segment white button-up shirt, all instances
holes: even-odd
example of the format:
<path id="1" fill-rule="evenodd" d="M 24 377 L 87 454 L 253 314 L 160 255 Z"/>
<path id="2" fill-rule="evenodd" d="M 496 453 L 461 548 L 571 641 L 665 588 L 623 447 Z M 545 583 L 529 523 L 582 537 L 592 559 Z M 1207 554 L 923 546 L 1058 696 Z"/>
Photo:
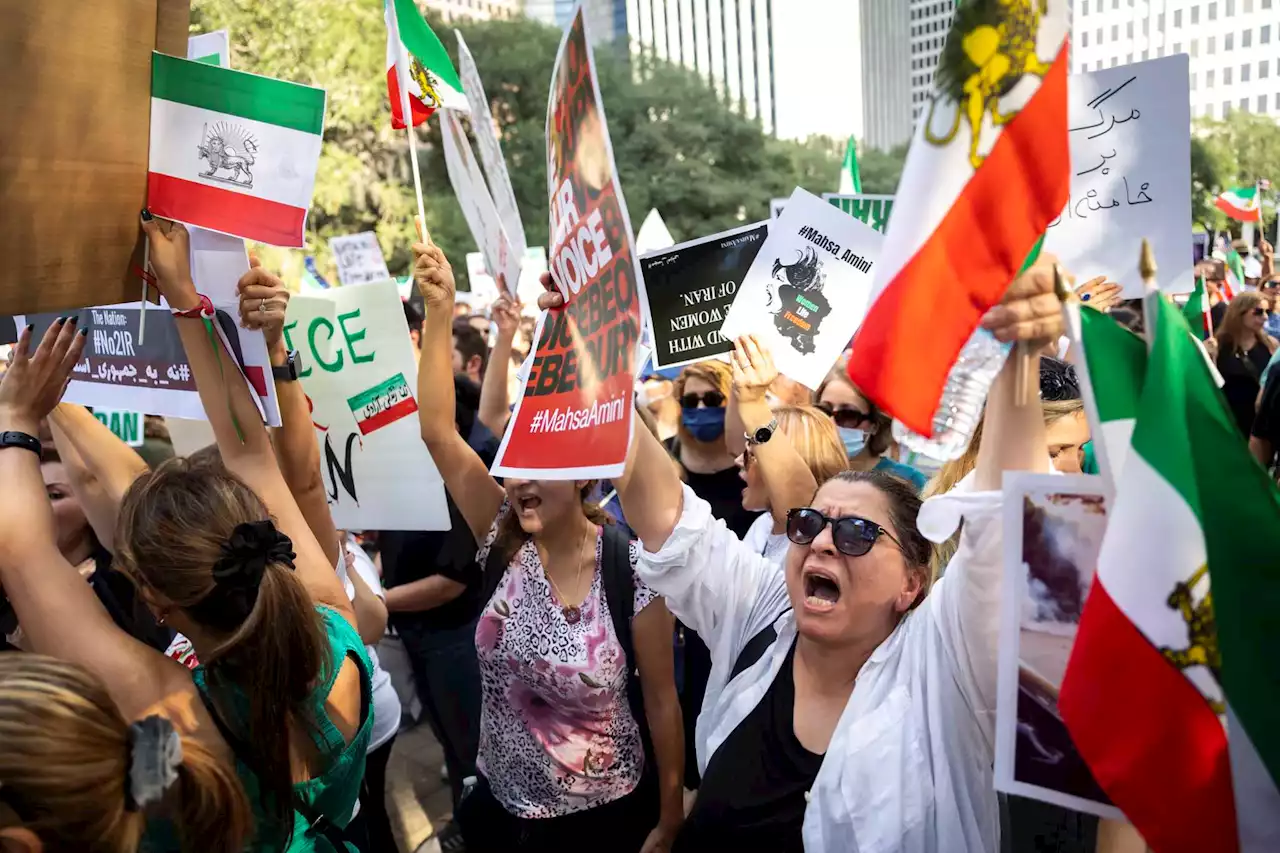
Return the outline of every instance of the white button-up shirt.
<path id="1" fill-rule="evenodd" d="M 947 494 L 927 501 L 920 513 L 919 528 L 932 541 L 944 540 L 965 520 L 960 548 L 928 596 L 873 653 L 858 675 L 855 687 L 830 741 L 805 812 L 803 836 L 806 853 L 966 853 L 999 849 L 998 810 L 992 775 L 997 667 L 998 608 L 1001 580 L 1000 492 Z M 797 634 L 782 568 L 751 550 L 710 513 L 709 505 L 685 486 L 683 512 L 672 535 L 657 553 L 643 552 L 637 570 L 643 581 L 666 598 L 671 611 L 705 640 L 712 654 L 712 669 L 696 731 L 697 764 L 703 773 L 713 754 L 764 697 Z M 760 659 L 729 682 L 728 676 L 745 643 L 772 623 L 778 638 Z"/>

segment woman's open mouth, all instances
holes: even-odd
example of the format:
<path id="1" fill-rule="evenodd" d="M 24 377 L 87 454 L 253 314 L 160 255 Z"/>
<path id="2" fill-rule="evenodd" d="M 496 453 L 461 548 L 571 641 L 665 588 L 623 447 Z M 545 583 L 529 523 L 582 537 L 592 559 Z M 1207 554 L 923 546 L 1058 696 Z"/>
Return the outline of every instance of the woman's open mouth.
<path id="1" fill-rule="evenodd" d="M 804 601 L 806 609 L 816 612 L 826 612 L 834 608 L 840 597 L 840 589 L 838 584 L 832 576 L 811 570 L 804 570 L 802 578 L 804 593 Z"/>
<path id="2" fill-rule="evenodd" d="M 518 498 L 516 502 L 517 511 L 522 514 L 529 514 L 537 510 L 541 503 L 541 499 L 534 495 L 525 495 Z"/>

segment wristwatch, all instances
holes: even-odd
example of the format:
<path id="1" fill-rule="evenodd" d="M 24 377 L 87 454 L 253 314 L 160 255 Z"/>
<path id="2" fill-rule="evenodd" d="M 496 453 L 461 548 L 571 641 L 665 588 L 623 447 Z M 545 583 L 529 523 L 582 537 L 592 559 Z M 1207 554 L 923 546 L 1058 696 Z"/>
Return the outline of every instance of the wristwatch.
<path id="1" fill-rule="evenodd" d="M 282 382 L 296 381 L 298 378 L 298 352 L 295 350 L 289 350 L 286 361 L 284 365 L 276 366 L 272 366 L 272 374 L 275 381 Z"/>
<path id="2" fill-rule="evenodd" d="M 0 449 L 11 447 L 19 447 L 35 453 L 38 457 L 42 455 L 42 445 L 38 438 L 24 432 L 12 431 L 0 432 Z"/>
<path id="3" fill-rule="evenodd" d="M 744 434 L 747 445 L 755 445 L 767 443 L 778 428 L 778 424 L 776 417 L 771 419 L 769 423 L 753 431 Z"/>

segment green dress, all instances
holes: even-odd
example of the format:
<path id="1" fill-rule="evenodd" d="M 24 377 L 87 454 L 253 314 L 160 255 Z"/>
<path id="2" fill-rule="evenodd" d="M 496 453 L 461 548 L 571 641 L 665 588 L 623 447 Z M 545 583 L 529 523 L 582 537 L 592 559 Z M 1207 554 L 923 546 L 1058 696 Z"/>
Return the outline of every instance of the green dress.
<path id="1" fill-rule="evenodd" d="M 373 724 L 371 674 L 372 668 L 363 643 L 354 628 L 334 610 L 317 605 L 331 655 L 321 674 L 320 684 L 310 697 L 309 708 L 318 727 L 310 734 L 318 750 L 329 762 L 328 769 L 316 778 L 294 785 L 295 801 L 303 804 L 310 815 L 343 830 L 349 823 L 359 796 L 365 769 L 365 759 Z M 350 843 L 337 848 L 320 827 L 312 827 L 311 821 L 295 808 L 292 838 L 287 847 L 282 844 L 283 831 L 266 823 L 260 810 L 258 782 L 254 773 L 241 761 L 237 750 L 236 768 L 254 810 L 257 837 L 248 849 L 254 853 L 359 853 Z M 362 698 L 362 722 L 352 742 L 348 745 L 325 713 L 325 703 L 342 663 L 348 658 L 355 660 L 360 671 Z M 207 695 L 204 666 L 199 666 L 193 672 L 194 682 L 201 693 Z M 231 701 L 238 707 L 247 707 L 245 699 L 238 691 Z"/>

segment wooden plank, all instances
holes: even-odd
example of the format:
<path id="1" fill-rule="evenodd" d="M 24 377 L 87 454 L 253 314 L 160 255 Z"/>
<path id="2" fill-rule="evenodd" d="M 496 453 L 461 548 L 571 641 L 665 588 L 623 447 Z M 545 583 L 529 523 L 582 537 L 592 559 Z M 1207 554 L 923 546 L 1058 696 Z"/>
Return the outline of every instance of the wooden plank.
<path id="1" fill-rule="evenodd" d="M 70 0 L 0 0 L 0 116 L 0 193 L 5 205 L 5 226 L 0 235 L 0 314 L 31 313 L 137 300 L 140 283 L 130 269 L 142 259 L 138 214 L 145 201 L 150 97 L 150 54 L 157 45 L 184 56 L 190 0 L 100 0 L 91 4 Z"/>

